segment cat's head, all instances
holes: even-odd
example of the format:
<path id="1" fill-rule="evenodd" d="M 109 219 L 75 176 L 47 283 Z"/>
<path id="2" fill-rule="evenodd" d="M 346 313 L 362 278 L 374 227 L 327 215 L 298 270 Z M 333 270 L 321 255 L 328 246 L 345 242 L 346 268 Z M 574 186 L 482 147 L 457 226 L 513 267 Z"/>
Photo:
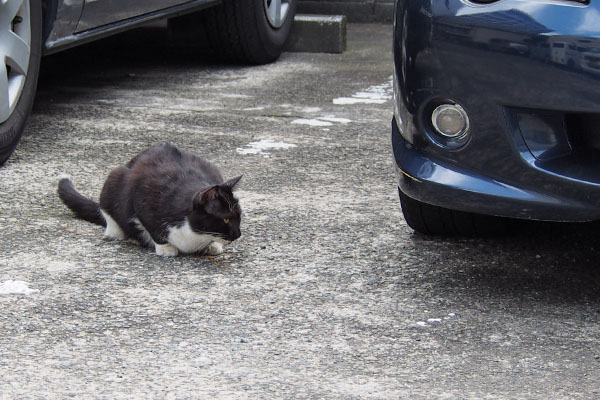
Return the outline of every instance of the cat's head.
<path id="1" fill-rule="evenodd" d="M 233 191 L 242 176 L 238 176 L 223 183 L 198 192 L 193 196 L 191 211 L 188 218 L 191 227 L 195 232 L 209 234 L 216 236 L 226 241 L 232 241 L 240 237 L 241 209 L 237 198 L 233 195 Z"/>

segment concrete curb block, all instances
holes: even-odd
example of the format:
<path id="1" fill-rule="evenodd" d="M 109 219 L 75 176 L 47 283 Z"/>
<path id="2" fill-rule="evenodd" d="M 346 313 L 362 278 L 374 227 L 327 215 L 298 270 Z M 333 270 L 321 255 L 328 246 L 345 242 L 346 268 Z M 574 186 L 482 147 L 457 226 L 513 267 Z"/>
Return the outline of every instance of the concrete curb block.
<path id="1" fill-rule="evenodd" d="M 343 53 L 346 48 L 346 17 L 342 15 L 331 16 L 319 15 L 296 15 L 291 32 L 285 47 L 285 51 L 296 52 Z"/>
<path id="2" fill-rule="evenodd" d="M 348 22 L 355 23 L 392 23 L 394 12 L 394 2 L 389 0 L 301 0 L 298 4 L 297 12 L 303 14 L 334 15 L 346 15 Z"/>

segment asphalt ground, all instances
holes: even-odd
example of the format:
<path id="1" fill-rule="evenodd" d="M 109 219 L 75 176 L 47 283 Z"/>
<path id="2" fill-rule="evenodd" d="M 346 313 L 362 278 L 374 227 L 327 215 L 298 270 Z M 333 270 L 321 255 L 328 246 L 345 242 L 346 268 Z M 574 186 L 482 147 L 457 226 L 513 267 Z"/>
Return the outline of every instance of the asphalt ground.
<path id="1" fill-rule="evenodd" d="M 391 25 L 348 25 L 348 50 L 342 54 L 285 53 L 277 63 L 257 67 L 223 66 L 197 49 L 169 46 L 165 30 L 153 27 L 45 58 L 35 107 L 25 137 L 12 158 L 0 170 L 0 399 L 126 398 L 287 399 L 600 399 L 600 283 L 598 225 L 537 225 L 510 236 L 482 239 L 431 238 L 414 234 L 403 221 L 397 196 L 390 145 L 391 95 Z M 226 178 L 244 174 L 238 194 L 243 210 L 242 236 L 217 257 L 190 255 L 166 259 L 131 243 L 103 240 L 101 228 L 76 219 L 56 197 L 57 180 L 66 173 L 84 194 L 97 198 L 107 173 L 149 146 L 166 140 L 219 164 Z"/>

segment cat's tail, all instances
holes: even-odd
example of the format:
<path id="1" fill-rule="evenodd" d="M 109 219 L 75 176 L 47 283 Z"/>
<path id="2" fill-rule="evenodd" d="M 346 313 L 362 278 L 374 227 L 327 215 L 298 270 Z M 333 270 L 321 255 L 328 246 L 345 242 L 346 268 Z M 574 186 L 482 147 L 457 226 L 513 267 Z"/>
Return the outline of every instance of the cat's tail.
<path id="1" fill-rule="evenodd" d="M 69 178 L 64 178 L 59 181 L 58 188 L 58 194 L 65 205 L 75 213 L 77 217 L 86 221 L 102 226 L 106 226 L 106 221 L 102 214 L 101 215 L 99 204 L 90 199 L 86 198 L 77 191 Z"/>

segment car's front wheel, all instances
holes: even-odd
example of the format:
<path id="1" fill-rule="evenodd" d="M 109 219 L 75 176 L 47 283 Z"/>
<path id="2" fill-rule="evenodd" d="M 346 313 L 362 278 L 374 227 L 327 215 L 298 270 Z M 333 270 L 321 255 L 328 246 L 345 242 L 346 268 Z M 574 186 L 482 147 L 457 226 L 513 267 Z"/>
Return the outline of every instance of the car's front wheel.
<path id="1" fill-rule="evenodd" d="M 194 35 L 201 38 L 196 29 L 203 27 L 211 48 L 220 56 L 230 62 L 249 64 L 265 64 L 276 60 L 281 54 L 291 30 L 295 14 L 297 0 L 222 0 L 220 5 L 200 12 L 169 20 L 170 29 L 180 34 Z"/>
<path id="2" fill-rule="evenodd" d="M 40 0 L 6 0 L 0 2 L 0 166 L 4 163 L 13 152 L 21 137 L 34 100 L 41 56 L 41 36 L 42 24 Z"/>
<path id="3" fill-rule="evenodd" d="M 485 236 L 502 234 L 507 233 L 516 226 L 516 221 L 511 219 L 453 210 L 425 203 L 414 199 L 408 196 L 399 190 L 399 195 L 404 218 L 408 225 L 417 232 L 428 235 L 455 236 Z"/>

